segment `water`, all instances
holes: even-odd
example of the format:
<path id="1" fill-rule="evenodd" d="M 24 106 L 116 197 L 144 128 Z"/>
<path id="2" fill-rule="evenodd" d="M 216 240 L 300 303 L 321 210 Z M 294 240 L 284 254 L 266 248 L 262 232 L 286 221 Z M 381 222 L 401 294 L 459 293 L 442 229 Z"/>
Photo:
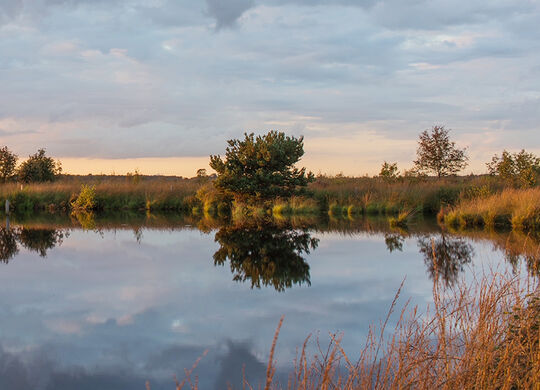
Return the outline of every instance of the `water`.
<path id="1" fill-rule="evenodd" d="M 434 247 L 439 259 L 438 270 L 448 285 L 481 269 L 525 270 L 527 261 L 537 261 L 538 242 L 512 233 L 459 235 L 442 232 L 433 221 L 419 221 L 408 231 L 392 231 L 385 220 L 337 221 L 281 221 L 278 226 L 252 221 L 239 225 L 224 225 L 216 221 L 148 216 L 131 217 L 121 216 L 98 220 L 88 217 L 47 217 L 10 222 L 10 229 L 0 229 L 0 292 L 0 389 L 143 389 L 147 379 L 154 389 L 174 389 L 173 374 L 183 377 L 183 368 L 189 368 L 204 351 L 208 351 L 196 369 L 201 388 L 226 388 L 226 383 L 240 383 L 243 365 L 252 384 L 263 377 L 274 331 L 281 315 L 285 320 L 277 347 L 278 377 L 285 378 L 297 349 L 308 335 L 319 336 L 323 346 L 328 340 L 328 333 L 343 333 L 343 345 L 351 357 L 362 348 L 369 325 L 383 320 L 400 285 L 404 281 L 400 304 L 411 298 L 411 305 L 427 306 L 431 301 L 433 271 L 432 252 Z"/>

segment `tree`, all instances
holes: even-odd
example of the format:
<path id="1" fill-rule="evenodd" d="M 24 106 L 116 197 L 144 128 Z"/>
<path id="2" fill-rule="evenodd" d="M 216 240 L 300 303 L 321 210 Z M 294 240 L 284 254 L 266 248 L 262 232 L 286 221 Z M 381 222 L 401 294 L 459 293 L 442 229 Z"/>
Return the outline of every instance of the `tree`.
<path id="1" fill-rule="evenodd" d="M 7 182 L 8 179 L 14 176 L 16 164 L 18 159 L 18 156 L 12 152 L 5 146 L 0 149 L 0 178 L 3 182 Z"/>
<path id="2" fill-rule="evenodd" d="M 229 140 L 224 161 L 219 155 L 210 157 L 210 166 L 217 172 L 218 176 L 214 184 L 219 191 L 240 201 L 262 201 L 280 197 L 287 197 L 301 193 L 302 189 L 310 182 L 314 180 L 312 172 L 306 173 L 305 168 L 298 168 L 294 167 L 304 153 L 303 148 L 303 137 L 298 138 L 286 136 L 283 132 L 271 131 L 265 135 L 255 137 L 253 133 L 245 135 L 244 140 Z"/>
<path id="3" fill-rule="evenodd" d="M 382 165 L 379 175 L 383 180 L 388 182 L 395 181 L 399 176 L 399 171 L 397 165 L 397 163 L 389 163 L 385 161 Z"/>
<path id="4" fill-rule="evenodd" d="M 537 178 L 540 173 L 540 159 L 533 154 L 522 150 L 518 153 L 514 153 L 512 154 L 504 150 L 499 158 L 498 154 L 492 158 L 491 162 L 486 164 L 490 175 L 497 176 L 506 181 L 512 184 L 523 188 L 533 186 L 536 184 Z"/>
<path id="5" fill-rule="evenodd" d="M 449 130 L 442 126 L 433 126 L 430 133 L 427 129 L 421 133 L 419 137 L 417 153 L 417 160 L 414 161 L 415 168 L 420 172 L 433 172 L 439 177 L 455 174 L 465 168 L 468 164 L 468 158 L 465 153 L 465 149 L 458 149 L 455 145 L 449 138 Z"/>
<path id="6" fill-rule="evenodd" d="M 39 149 L 35 154 L 30 156 L 27 160 L 22 163 L 18 170 L 18 180 L 25 183 L 34 182 L 39 182 L 54 181 L 61 172 L 61 166 L 60 162 L 56 162 L 50 157 L 46 157 L 44 149 Z"/>

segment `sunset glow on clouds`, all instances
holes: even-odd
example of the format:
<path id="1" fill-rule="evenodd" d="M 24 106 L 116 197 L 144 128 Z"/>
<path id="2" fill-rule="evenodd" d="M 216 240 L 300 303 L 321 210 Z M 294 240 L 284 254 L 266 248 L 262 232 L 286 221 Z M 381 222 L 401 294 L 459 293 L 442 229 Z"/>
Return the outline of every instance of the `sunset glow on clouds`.
<path id="1" fill-rule="evenodd" d="M 170 0 L 1 0 L 0 5 L 0 142 L 24 158 L 41 147 L 63 162 L 64 170 L 73 173 L 122 173 L 132 171 L 193 176 L 197 168 L 207 167 L 208 155 L 224 153 L 227 139 L 241 137 L 244 132 L 262 133 L 274 128 L 305 137 L 305 156 L 302 161 L 310 170 L 357 175 L 376 173 L 383 160 L 397 161 L 401 168 L 410 168 L 419 132 L 436 124 L 446 124 L 459 146 L 468 146 L 471 164 L 467 171 L 484 172 L 484 162 L 503 149 L 540 152 L 540 29 L 540 4 L 533 0 L 456 1 L 340 0 L 208 0 L 204 1 Z"/>

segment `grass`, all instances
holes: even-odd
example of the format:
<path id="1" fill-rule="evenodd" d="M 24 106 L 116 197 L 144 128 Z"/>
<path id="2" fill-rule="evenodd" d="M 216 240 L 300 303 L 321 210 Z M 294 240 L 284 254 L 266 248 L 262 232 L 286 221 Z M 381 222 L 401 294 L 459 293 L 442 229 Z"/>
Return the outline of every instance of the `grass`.
<path id="1" fill-rule="evenodd" d="M 540 298 L 537 279 L 524 279 L 493 273 L 475 278 L 471 285 L 464 282 L 449 290 L 435 280 L 433 287 L 433 305 L 421 314 L 417 307 L 411 308 L 405 303 L 394 329 L 389 331 L 390 317 L 397 310 L 401 287 L 397 293 L 386 318 L 379 327 L 372 326 L 364 346 L 359 350 L 359 359 L 353 360 L 342 345 L 342 335 L 330 333 L 328 348 L 322 348 L 317 338 L 318 353 L 312 354 L 308 352 L 310 337 L 306 339 L 292 363 L 288 383 L 280 383 L 275 379 L 276 365 L 274 358 L 277 341 L 283 318 L 279 322 L 270 351 L 264 384 L 249 384 L 243 375 L 244 381 L 243 388 L 285 389 L 294 390 L 321 389 L 532 389 L 540 390 L 540 354 L 539 343 L 540 321 Z M 195 365 L 186 374 L 186 381 L 177 384 L 177 390 L 189 385 L 191 389 L 198 389 L 197 382 L 190 379 Z M 147 390 L 152 387 L 147 382 Z"/>
<path id="2" fill-rule="evenodd" d="M 407 228 L 407 225 L 410 218 L 415 214 L 416 210 L 410 209 L 408 210 L 404 210 L 400 211 L 397 217 L 391 217 L 389 220 L 390 227 L 395 228 Z"/>
<path id="3" fill-rule="evenodd" d="M 530 231 L 536 231 L 540 230 L 540 188 L 532 188 L 530 189 L 506 189 L 499 193 L 483 197 L 479 197 L 471 199 L 464 199 L 451 209 L 441 218 L 445 224 L 452 227 L 471 228 L 481 228 L 485 227 L 492 228 L 510 227 L 517 230 Z"/>
<path id="4" fill-rule="evenodd" d="M 81 194 L 91 188 L 93 192 L 93 201 L 90 208 L 94 210 L 168 210 L 185 211 L 191 209 L 196 202 L 195 195 L 200 183 L 195 180 L 178 179 L 174 180 L 147 180 L 143 179 L 138 183 L 125 180 L 60 180 L 56 182 L 24 185 L 13 183 L 0 185 L 0 201 L 3 205 L 5 200 L 9 198 L 13 210 L 20 212 L 45 210 L 52 211 L 70 211 Z M 82 208 L 87 209 L 89 205 L 87 201 Z"/>
<path id="5" fill-rule="evenodd" d="M 501 190 L 505 184 L 492 177 L 484 176 L 450 177 L 438 180 L 434 178 L 428 178 L 421 180 L 415 178 L 398 180 L 393 182 L 387 182 L 379 178 L 359 177 L 335 177 L 319 176 L 316 181 L 309 185 L 312 196 L 318 203 L 321 210 L 329 210 L 333 215 L 343 214 L 338 211 L 338 207 L 346 208 L 353 207 L 357 213 L 363 213 L 372 215 L 383 214 L 394 216 L 404 209 L 415 209 L 422 213 L 431 214 L 436 214 L 442 206 L 457 204 L 464 193 L 473 196 L 479 193 L 493 193 Z"/>
<path id="6" fill-rule="evenodd" d="M 139 176 L 136 181 L 131 177 L 108 176 L 98 177 L 75 177 L 65 176 L 56 182 L 52 183 L 22 185 L 14 183 L 0 184 L 0 203 L 9 198 L 13 210 L 20 212 L 41 210 L 69 212 L 73 209 L 98 210 L 172 211 L 223 216 L 239 213 L 231 199 L 217 192 L 209 180 Z M 331 177 L 319 176 L 315 182 L 309 185 L 306 195 L 287 199 L 278 199 L 258 205 L 244 206 L 250 209 L 249 213 L 270 213 L 276 215 L 328 214 L 332 217 L 353 219 L 361 215 L 383 215 L 400 219 L 401 210 L 416 210 L 421 214 L 434 214 L 443 208 L 448 209 L 459 204 L 464 204 L 463 200 L 485 199 L 503 190 L 505 184 L 492 177 L 486 176 L 454 177 L 437 180 L 433 178 L 419 179 L 405 179 L 389 182 L 376 178 Z M 463 213 L 457 221 L 461 224 L 470 225 L 492 224 L 497 225 L 509 223 L 526 228 L 531 224 L 540 225 L 540 219 L 532 220 L 523 209 L 519 214 L 488 213 L 480 219 Z M 262 212 L 254 208 L 263 208 Z"/>

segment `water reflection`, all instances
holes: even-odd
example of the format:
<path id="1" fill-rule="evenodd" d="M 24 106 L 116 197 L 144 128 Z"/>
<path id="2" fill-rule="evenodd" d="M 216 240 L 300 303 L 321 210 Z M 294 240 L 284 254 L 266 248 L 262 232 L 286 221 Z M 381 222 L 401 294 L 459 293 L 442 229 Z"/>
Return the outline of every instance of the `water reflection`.
<path id="1" fill-rule="evenodd" d="M 384 236 L 385 243 L 387 248 L 391 253 L 395 251 L 400 251 L 400 253 L 403 249 L 403 245 L 405 240 L 405 236 L 399 233 L 386 233 Z"/>
<path id="2" fill-rule="evenodd" d="M 35 228 L 17 227 L 13 228 L 5 227 L 0 227 L 0 261 L 7 263 L 19 252 L 18 243 L 28 250 L 36 252 L 42 257 L 46 257 L 48 250 L 53 248 L 62 244 L 63 240 L 68 234 L 62 230 L 47 228 Z"/>
<path id="3" fill-rule="evenodd" d="M 251 287 L 272 286 L 278 291 L 282 291 L 296 284 L 310 284 L 310 267 L 302 255 L 307 254 L 317 247 L 319 240 L 310 236 L 306 229 L 293 229 L 290 224 L 284 223 L 278 225 L 267 220 L 258 220 L 252 222 L 221 227 L 215 235 L 215 241 L 219 243 L 220 247 L 213 256 L 215 265 L 224 265 L 229 259 L 231 271 L 234 275 L 233 280 L 244 282 L 250 280 Z"/>
<path id="4" fill-rule="evenodd" d="M 19 230 L 18 236 L 20 244 L 29 250 L 37 252 L 42 257 L 46 257 L 47 253 L 47 250 L 51 249 L 62 244 L 65 233 L 59 230 L 53 229 L 42 229 L 24 228 L 24 227 Z"/>
<path id="5" fill-rule="evenodd" d="M 0 227 L 0 261 L 6 263 L 18 253 L 18 249 L 16 240 L 16 236 L 12 230 L 8 228 L 4 227 Z"/>
<path id="6" fill-rule="evenodd" d="M 457 280 L 460 273 L 464 271 L 464 265 L 471 263 L 474 252 L 472 245 L 462 238 L 453 238 L 443 233 L 439 236 L 435 237 L 427 236 L 419 237 L 418 244 L 420 251 L 424 258 L 424 262 L 432 279 L 442 279 L 447 286 L 453 285 Z"/>

